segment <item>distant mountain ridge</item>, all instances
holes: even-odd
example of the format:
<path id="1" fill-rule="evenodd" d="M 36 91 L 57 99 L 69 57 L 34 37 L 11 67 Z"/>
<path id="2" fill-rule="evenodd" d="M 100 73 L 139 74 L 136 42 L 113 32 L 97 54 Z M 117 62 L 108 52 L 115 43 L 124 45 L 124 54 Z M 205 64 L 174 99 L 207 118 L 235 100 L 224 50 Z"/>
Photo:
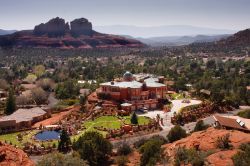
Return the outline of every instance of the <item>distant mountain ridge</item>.
<path id="1" fill-rule="evenodd" d="M 137 26 L 119 25 L 112 25 L 108 26 L 95 26 L 95 29 L 101 32 L 106 33 L 110 33 L 120 35 L 127 35 L 131 36 L 135 38 L 149 38 L 153 37 L 172 36 L 190 36 L 203 35 L 207 35 L 211 36 L 225 34 L 233 34 L 237 32 L 237 30 L 221 29 L 212 28 L 200 27 L 185 25 L 168 25 L 162 26 L 142 27 Z"/>
<path id="2" fill-rule="evenodd" d="M 0 29 L 0 35 L 6 35 L 11 34 L 17 31 L 15 30 L 6 30 Z"/>
<path id="3" fill-rule="evenodd" d="M 176 46 L 187 45 L 193 43 L 194 43 L 213 42 L 218 41 L 222 39 L 226 39 L 227 37 L 232 36 L 229 34 L 226 34 L 222 35 L 215 35 L 211 36 L 205 35 L 187 36 L 169 36 L 161 37 L 143 38 L 135 38 L 138 40 L 148 45 L 155 46 Z"/>
<path id="4" fill-rule="evenodd" d="M 73 48 L 79 48 L 83 49 L 88 48 L 106 48 L 129 47 L 144 47 L 145 45 L 138 41 L 134 39 L 128 39 L 124 37 L 116 35 L 106 34 L 101 33 L 97 32 L 92 29 L 92 23 L 88 21 L 88 20 L 84 18 L 76 19 L 70 22 L 70 24 L 66 22 L 61 18 L 57 17 L 50 20 L 46 23 L 42 23 L 38 25 L 37 24 L 33 30 L 25 30 L 16 32 L 12 34 L 0 36 L 0 47 L 39 47 L 62 48 L 66 49 Z"/>

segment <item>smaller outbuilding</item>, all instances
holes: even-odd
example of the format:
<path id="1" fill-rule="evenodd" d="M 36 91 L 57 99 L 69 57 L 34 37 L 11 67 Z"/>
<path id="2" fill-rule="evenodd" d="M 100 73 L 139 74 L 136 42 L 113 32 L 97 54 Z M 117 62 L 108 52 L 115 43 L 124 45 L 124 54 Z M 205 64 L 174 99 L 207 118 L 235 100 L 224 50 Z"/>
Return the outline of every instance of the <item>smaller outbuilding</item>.
<path id="1" fill-rule="evenodd" d="M 17 130 L 31 128 L 32 124 L 41 121 L 50 117 L 50 113 L 45 111 L 41 108 L 37 107 L 29 109 L 19 109 L 12 114 L 7 116 L 4 116 L 0 118 L 0 129 L 3 131 L 9 132 L 10 131 L 15 131 Z"/>

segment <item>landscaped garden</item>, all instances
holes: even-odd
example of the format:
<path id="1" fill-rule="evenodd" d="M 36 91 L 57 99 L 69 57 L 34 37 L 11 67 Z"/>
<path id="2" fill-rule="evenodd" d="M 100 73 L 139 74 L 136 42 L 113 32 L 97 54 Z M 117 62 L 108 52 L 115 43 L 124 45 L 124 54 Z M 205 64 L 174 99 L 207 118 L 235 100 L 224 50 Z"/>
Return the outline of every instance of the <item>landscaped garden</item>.
<path id="1" fill-rule="evenodd" d="M 104 136 L 108 133 L 106 132 L 100 131 L 94 128 L 103 127 L 101 128 L 112 129 L 118 129 L 122 127 L 120 126 L 127 124 L 131 124 L 130 119 L 132 117 L 128 116 L 121 117 L 111 116 L 103 116 L 98 118 L 97 118 L 93 121 L 90 120 L 85 122 L 84 125 L 84 126 L 86 129 L 86 131 L 91 131 L 95 130 L 101 132 Z M 148 124 L 150 120 L 149 118 L 141 116 L 138 116 L 138 123 L 139 125 Z"/>
<path id="2" fill-rule="evenodd" d="M 81 131 L 76 135 L 71 136 L 72 142 L 75 138 L 76 139 L 86 132 L 87 131 L 97 131 L 106 136 L 107 132 L 101 130 L 95 129 L 98 128 L 106 128 L 107 130 L 114 129 L 120 129 L 123 125 L 127 124 L 131 124 L 130 120 L 130 116 L 119 117 L 113 116 L 101 116 L 92 121 L 93 120 L 89 120 L 83 123 L 84 128 L 86 129 Z M 46 146 L 48 145 L 57 144 L 58 142 L 57 140 L 45 141 L 36 141 L 32 138 L 38 133 L 39 133 L 39 130 L 29 130 L 31 131 L 27 131 L 12 133 L 8 134 L 0 135 L 0 141 L 5 141 L 19 147 L 24 147 L 24 144 L 28 142 L 38 144 L 42 144 Z M 146 117 L 140 116 L 138 116 L 138 124 L 141 125 L 148 124 L 150 121 L 150 119 Z"/>

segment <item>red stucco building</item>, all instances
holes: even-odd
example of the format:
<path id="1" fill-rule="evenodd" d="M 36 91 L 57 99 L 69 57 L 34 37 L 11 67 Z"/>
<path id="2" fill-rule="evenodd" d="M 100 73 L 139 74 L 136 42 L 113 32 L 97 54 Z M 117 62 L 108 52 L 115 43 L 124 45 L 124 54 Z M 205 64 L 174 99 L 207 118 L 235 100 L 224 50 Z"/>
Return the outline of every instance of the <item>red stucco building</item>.
<path id="1" fill-rule="evenodd" d="M 166 98 L 165 97 L 165 96 L 167 89 L 166 85 L 160 82 L 164 82 L 164 78 L 162 77 L 154 77 L 144 74 L 145 75 L 142 74 L 134 75 L 129 72 L 127 72 L 123 75 L 123 79 L 119 81 L 115 81 L 107 82 L 100 84 L 100 89 L 98 93 L 102 93 L 107 94 L 114 100 L 123 102 L 122 107 L 127 110 L 128 109 L 135 110 L 139 108 L 145 107 L 150 109 L 156 108 L 158 103 L 158 99 Z"/>

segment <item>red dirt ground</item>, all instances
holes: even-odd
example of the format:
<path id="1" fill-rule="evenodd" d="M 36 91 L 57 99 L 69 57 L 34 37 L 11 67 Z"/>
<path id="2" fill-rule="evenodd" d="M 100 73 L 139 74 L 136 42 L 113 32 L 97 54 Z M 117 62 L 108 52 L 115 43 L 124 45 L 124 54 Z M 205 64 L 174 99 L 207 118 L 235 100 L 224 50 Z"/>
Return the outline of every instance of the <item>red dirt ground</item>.
<path id="1" fill-rule="evenodd" d="M 36 123 L 31 127 L 37 128 L 41 125 L 44 126 L 48 125 L 52 125 L 58 122 L 71 113 L 71 112 L 76 111 L 80 109 L 80 106 L 73 106 L 75 107 L 70 107 L 68 108 L 64 111 L 59 113 L 53 114 L 52 113 L 52 117 L 42 121 Z"/>

